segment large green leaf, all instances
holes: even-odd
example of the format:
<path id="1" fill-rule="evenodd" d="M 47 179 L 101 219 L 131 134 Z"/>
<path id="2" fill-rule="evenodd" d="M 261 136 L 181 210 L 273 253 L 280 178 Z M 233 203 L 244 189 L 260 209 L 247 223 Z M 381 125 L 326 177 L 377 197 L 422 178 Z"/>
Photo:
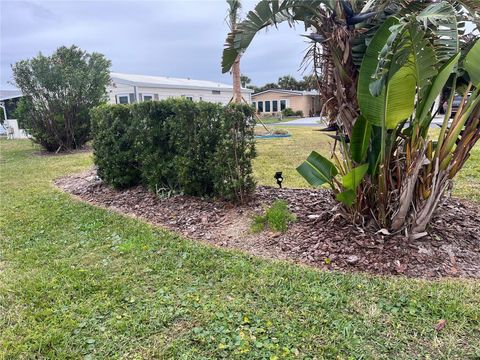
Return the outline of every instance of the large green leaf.
<path id="1" fill-rule="evenodd" d="M 372 80 L 372 76 L 377 70 L 379 59 L 379 54 L 387 43 L 391 41 L 392 28 L 398 24 L 398 19 L 391 17 L 384 22 L 377 32 L 372 41 L 367 49 L 360 71 L 358 83 L 358 99 L 359 105 L 362 115 L 366 117 L 368 121 L 377 126 L 384 126 L 388 129 L 393 129 L 402 121 L 407 119 L 413 113 L 416 88 L 415 68 L 412 63 L 412 59 L 409 59 L 406 64 L 399 69 L 387 76 L 384 87 L 379 96 L 373 96 L 370 92 L 370 87 L 369 85 Z M 386 65 L 393 67 L 398 65 L 393 61 Z"/>
<path id="2" fill-rule="evenodd" d="M 459 30 L 463 31 L 463 28 L 459 29 L 459 25 L 465 26 L 463 24 L 458 22 L 457 17 L 458 13 L 449 1 L 439 1 L 431 4 L 416 16 L 416 20 L 431 31 L 434 46 L 437 57 L 440 63 L 447 61 L 460 50 L 459 43 Z"/>
<path id="3" fill-rule="evenodd" d="M 427 116 L 429 112 L 432 105 L 444 87 L 448 79 L 454 68 L 458 62 L 460 56 L 460 52 L 450 59 L 440 68 L 438 73 L 432 82 L 430 86 L 426 92 L 424 99 L 418 105 L 419 110 L 417 110 L 417 118 L 422 124 L 424 126 L 429 117 Z"/>
<path id="4" fill-rule="evenodd" d="M 337 200 L 348 206 L 352 206 L 356 199 L 356 192 L 350 189 L 343 192 L 337 194 L 336 197 Z"/>
<path id="5" fill-rule="evenodd" d="M 352 133 L 350 145 L 350 149 L 352 158 L 355 162 L 360 163 L 365 159 L 369 146 L 372 128 L 371 124 L 368 122 L 364 116 L 360 116 L 356 121 L 353 128 Z"/>
<path id="6" fill-rule="evenodd" d="M 476 87 L 480 87 L 480 40 L 477 40 L 471 49 L 470 49 L 465 58 L 464 67 L 468 73 L 471 81 Z"/>
<path id="7" fill-rule="evenodd" d="M 361 182 L 365 175 L 368 169 L 369 164 L 364 164 L 360 166 L 353 169 L 344 176 L 342 178 L 342 182 L 343 186 L 347 189 L 355 190 Z"/>
<path id="8" fill-rule="evenodd" d="M 333 177 L 337 175 L 338 172 L 334 164 L 324 157 L 317 153 L 318 152 L 313 151 L 309 156 L 304 163 L 297 167 L 297 171 L 306 179 L 309 184 L 315 186 L 319 186 L 332 181 Z"/>

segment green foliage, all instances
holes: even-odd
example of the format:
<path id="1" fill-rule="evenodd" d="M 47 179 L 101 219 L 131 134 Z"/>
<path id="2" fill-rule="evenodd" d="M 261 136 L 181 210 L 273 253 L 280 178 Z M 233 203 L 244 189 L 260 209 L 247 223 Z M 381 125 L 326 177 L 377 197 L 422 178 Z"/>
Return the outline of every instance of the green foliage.
<path id="1" fill-rule="evenodd" d="M 251 162 L 255 155 L 252 110 L 248 105 L 231 105 L 227 107 L 207 102 L 194 102 L 182 99 L 170 99 L 162 101 L 146 102 L 130 105 L 105 105 L 93 110 L 94 131 L 94 160 L 101 178 L 111 185 L 117 187 L 126 187 L 141 183 L 156 192 L 166 189 L 171 193 L 176 191 L 195 196 L 218 196 L 229 200 L 244 201 L 254 188 Z"/>
<path id="2" fill-rule="evenodd" d="M 255 125 L 253 121 L 253 115 L 254 111 L 250 106 L 232 104 L 223 109 L 221 120 L 219 127 L 220 134 L 212 160 L 215 163 L 211 166 L 214 170 L 214 193 L 226 199 L 244 201 L 246 196 L 252 193 L 255 187 L 255 183 L 252 175 L 253 171 L 252 165 L 252 161 L 256 154 L 254 143 L 254 131 Z"/>
<path id="3" fill-rule="evenodd" d="M 273 231 L 282 232 L 287 231 L 289 224 L 296 221 L 296 218 L 294 214 L 292 214 L 288 207 L 288 203 L 284 200 L 277 200 L 268 208 L 267 208 L 264 215 L 259 215 L 255 216 L 252 224 L 251 228 L 253 232 L 260 232 L 267 228 Z"/>
<path id="4" fill-rule="evenodd" d="M 293 116 L 297 114 L 290 108 L 285 108 L 282 112 L 283 115 L 286 116 Z"/>
<path id="5" fill-rule="evenodd" d="M 406 228 L 409 234 L 423 234 L 449 182 L 464 164 L 472 148 L 480 137 L 480 91 L 476 83 L 480 61 L 479 40 L 473 39 L 473 46 L 467 45 L 462 69 L 457 69 L 461 55 L 457 37 L 458 24 L 449 24 L 449 29 L 445 29 L 445 18 L 451 18 L 455 10 L 447 1 L 428 5 L 419 15 L 402 18 L 390 17 L 379 27 L 366 50 L 359 73 L 357 88 L 357 98 L 361 115 L 356 120 L 351 133 L 351 142 L 339 140 L 341 161 L 336 154 L 332 154 L 335 164 L 320 156 L 315 156 L 317 163 L 312 162 L 312 155 L 297 169 L 311 185 L 330 184 L 338 201 L 346 205 L 347 209 L 355 218 L 359 215 L 367 217 L 372 215 L 381 227 L 396 231 Z M 450 125 L 451 106 L 447 112 L 441 131 L 436 142 L 428 138 L 428 131 L 434 116 L 432 108 L 436 99 L 448 83 L 451 90 L 450 104 L 456 92 L 464 97 L 462 103 Z M 439 39 L 424 30 L 425 23 L 432 23 L 431 33 L 442 33 L 445 38 Z M 456 88 L 457 78 L 462 75 L 468 86 Z M 341 183 L 331 171 L 326 171 L 327 166 L 334 169 L 342 176 Z M 346 135 L 339 134 L 341 140 Z"/>
<path id="6" fill-rule="evenodd" d="M 370 143 L 370 138 L 372 129 L 372 125 L 367 121 L 365 117 L 361 116 L 356 120 L 353 128 L 352 133 L 350 149 L 352 159 L 357 163 L 361 163 L 364 161 L 368 151 Z"/>
<path id="7" fill-rule="evenodd" d="M 42 146 L 48 151 L 67 150 L 82 147 L 90 138 L 90 109 L 102 103 L 106 98 L 106 87 L 110 78 L 109 73 L 110 61 L 98 53 L 89 54 L 75 46 L 68 47 L 60 47 L 50 56 L 39 55 L 31 59 L 20 61 L 13 65 L 13 76 L 16 84 L 25 96 L 19 103 L 17 115 L 20 124 L 25 127 L 32 136 L 34 141 Z"/>
<path id="8" fill-rule="evenodd" d="M 338 173 L 338 171 L 333 163 L 321 155 L 314 151 L 309 155 L 306 161 L 299 166 L 297 170 L 310 184 L 316 186 L 320 186 L 326 183 L 330 184 L 330 186 L 334 187 L 332 180 Z"/>
<path id="9" fill-rule="evenodd" d="M 304 115 L 303 111 L 301 110 L 297 110 L 296 112 L 295 110 L 295 115 L 298 116 L 303 117 Z"/>
<path id="10" fill-rule="evenodd" d="M 140 170 L 138 160 L 136 154 L 138 150 L 135 145 L 135 141 L 138 131 L 134 125 L 128 107 L 121 105 L 102 105 L 92 110 L 92 130 L 95 139 L 94 154 L 95 163 L 98 169 L 98 174 L 103 180 L 117 188 L 126 188 L 138 184 L 140 180 Z"/>
<path id="11" fill-rule="evenodd" d="M 467 55 L 464 61 L 466 61 L 464 65 L 465 69 L 468 73 L 471 81 L 476 87 L 480 86 L 480 68 L 479 64 L 480 56 L 480 41 L 477 40 Z"/>

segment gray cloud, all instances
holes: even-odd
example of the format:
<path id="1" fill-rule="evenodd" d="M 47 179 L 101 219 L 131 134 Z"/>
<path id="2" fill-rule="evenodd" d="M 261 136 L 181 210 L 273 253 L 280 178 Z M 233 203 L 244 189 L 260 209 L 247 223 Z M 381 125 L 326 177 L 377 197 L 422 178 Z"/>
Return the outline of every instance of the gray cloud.
<path id="1" fill-rule="evenodd" d="M 178 0 L 150 1 L 67 1 L 2 1 L 0 3 L 1 42 L 0 49 L 0 88 L 10 88 L 8 82 L 12 80 L 10 65 L 19 60 L 32 57 L 39 53 L 50 54 L 59 46 L 75 44 L 90 52 L 96 51 L 105 54 L 112 62 L 112 70 L 119 72 L 186 77 L 226 82 L 231 82 L 229 74 L 221 74 L 220 62 L 223 45 L 228 29 L 225 20 L 227 6 L 225 1 Z M 242 72 L 251 77 L 254 84 L 260 85 L 276 80 L 280 75 L 290 74 L 300 77 L 301 73 L 297 71 L 306 46 L 299 34 L 304 32 L 301 25 L 293 30 L 283 23 L 278 30 L 271 29 L 258 35 L 242 59 Z M 253 8 L 255 0 L 248 0 L 243 2 L 245 11 Z"/>

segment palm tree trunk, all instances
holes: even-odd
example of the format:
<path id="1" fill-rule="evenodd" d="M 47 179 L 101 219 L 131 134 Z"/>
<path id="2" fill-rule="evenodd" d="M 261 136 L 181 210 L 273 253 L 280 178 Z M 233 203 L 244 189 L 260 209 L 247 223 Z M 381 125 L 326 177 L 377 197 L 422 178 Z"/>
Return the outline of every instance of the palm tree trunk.
<path id="1" fill-rule="evenodd" d="M 236 103 L 242 103 L 241 82 L 240 61 L 240 56 L 237 56 L 236 60 L 235 61 L 232 66 L 233 89 L 233 102 Z"/>

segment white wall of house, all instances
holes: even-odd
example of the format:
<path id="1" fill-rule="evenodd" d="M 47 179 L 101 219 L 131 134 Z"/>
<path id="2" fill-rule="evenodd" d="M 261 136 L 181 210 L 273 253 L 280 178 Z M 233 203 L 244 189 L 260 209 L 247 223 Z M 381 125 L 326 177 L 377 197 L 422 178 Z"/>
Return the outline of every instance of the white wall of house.
<path id="1" fill-rule="evenodd" d="M 15 119 L 7 119 L 9 120 L 5 120 L 3 126 L 8 139 L 26 139 L 31 137 L 26 133 L 25 129 L 20 129 L 18 125 L 18 121 Z"/>
<path id="2" fill-rule="evenodd" d="M 146 99 L 161 100 L 169 98 L 174 98 L 181 97 L 190 98 L 194 101 L 202 101 L 218 103 L 226 105 L 232 99 L 233 93 L 232 89 L 219 88 L 218 90 L 207 89 L 175 88 L 149 87 L 129 85 L 118 83 L 114 83 L 108 87 L 109 102 L 113 104 L 120 103 L 120 97 L 122 102 L 128 99 L 129 104 L 132 100 L 132 95 L 139 101 L 143 101 Z M 250 104 L 251 102 L 251 92 L 247 91 L 242 91 L 244 99 Z"/>

